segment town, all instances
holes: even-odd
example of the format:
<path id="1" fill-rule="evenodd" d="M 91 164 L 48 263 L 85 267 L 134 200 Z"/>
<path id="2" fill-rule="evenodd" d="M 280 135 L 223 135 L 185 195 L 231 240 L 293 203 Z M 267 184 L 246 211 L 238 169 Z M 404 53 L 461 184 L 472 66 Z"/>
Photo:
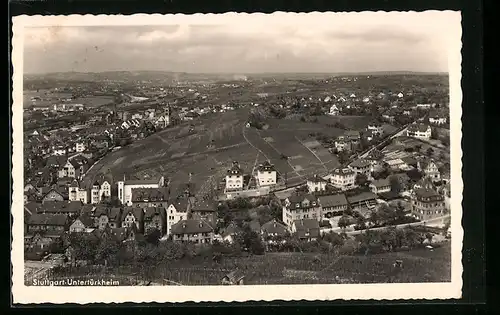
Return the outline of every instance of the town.
<path id="1" fill-rule="evenodd" d="M 26 76 L 24 84 L 24 225 L 25 279 L 27 283 L 42 277 L 83 276 L 111 268 L 120 283 L 178 285 L 202 284 L 335 283 L 449 281 L 449 257 L 433 258 L 432 264 L 417 257 L 401 259 L 398 252 L 436 253 L 449 250 L 451 206 L 448 76 L 443 75 L 397 74 L 343 75 L 201 75 L 154 72 L 110 72 L 95 74 L 56 74 L 44 76 Z M 355 259 L 376 259 L 381 269 L 370 272 L 345 261 Z M 403 265 L 412 264 L 412 274 L 406 274 Z"/>

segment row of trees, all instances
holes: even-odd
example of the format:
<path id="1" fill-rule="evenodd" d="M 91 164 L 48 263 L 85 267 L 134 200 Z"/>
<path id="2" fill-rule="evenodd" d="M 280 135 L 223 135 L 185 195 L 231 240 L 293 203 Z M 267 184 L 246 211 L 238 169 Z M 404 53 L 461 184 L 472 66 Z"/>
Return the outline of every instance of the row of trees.
<path id="1" fill-rule="evenodd" d="M 357 211 L 346 211 L 341 217 L 338 222 L 338 226 L 344 230 L 349 226 L 354 224 L 354 228 L 357 230 L 363 230 L 369 227 L 373 228 L 394 225 L 416 222 L 416 219 L 406 216 L 405 209 L 401 203 L 399 203 L 395 206 L 384 204 L 379 205 L 377 209 L 371 212 L 368 218 L 366 218 Z"/>

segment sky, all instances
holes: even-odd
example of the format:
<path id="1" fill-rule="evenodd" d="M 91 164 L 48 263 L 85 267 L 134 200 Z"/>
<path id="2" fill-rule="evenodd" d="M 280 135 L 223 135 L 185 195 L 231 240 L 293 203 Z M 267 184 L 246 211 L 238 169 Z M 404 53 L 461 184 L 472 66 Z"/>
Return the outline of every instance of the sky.
<path id="1" fill-rule="evenodd" d="M 107 25 L 96 23 L 92 25 L 28 26 L 24 28 L 24 73 L 126 71 L 149 70 L 202 73 L 236 73 L 327 72 L 411 71 L 422 72 L 447 72 L 449 51 L 461 34 L 459 13 L 449 11 L 443 12 L 432 11 L 416 13 L 390 13 L 380 12 L 365 14 L 350 13 L 317 15 L 313 18 L 307 15 L 278 19 L 270 15 L 262 15 L 257 19 L 248 14 L 238 20 L 212 19 L 210 23 L 204 23 L 203 19 L 175 20 L 173 25 L 146 25 L 148 20 L 140 25 Z"/>

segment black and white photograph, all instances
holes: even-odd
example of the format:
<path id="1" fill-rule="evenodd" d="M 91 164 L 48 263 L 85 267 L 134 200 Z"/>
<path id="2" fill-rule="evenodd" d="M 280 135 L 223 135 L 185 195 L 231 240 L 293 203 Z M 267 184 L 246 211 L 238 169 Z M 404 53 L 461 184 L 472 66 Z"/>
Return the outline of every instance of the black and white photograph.
<path id="1" fill-rule="evenodd" d="M 75 16 L 22 16 L 13 18 L 14 145 L 13 162 L 13 296 L 20 303 L 182 301 L 206 301 L 443 298 L 460 298 L 462 283 L 462 254 L 461 101 L 461 12 L 445 11 L 420 12 L 302 13 L 186 15 Z"/>

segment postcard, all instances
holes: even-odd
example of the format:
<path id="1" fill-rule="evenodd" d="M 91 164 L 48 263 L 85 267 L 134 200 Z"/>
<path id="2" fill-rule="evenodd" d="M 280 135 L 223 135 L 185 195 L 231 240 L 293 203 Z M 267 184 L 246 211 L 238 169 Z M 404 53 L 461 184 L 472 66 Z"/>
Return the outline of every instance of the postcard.
<path id="1" fill-rule="evenodd" d="M 450 11 L 417 12 L 333 12 L 317 13 L 227 14 L 17 16 L 13 18 L 12 58 L 13 70 L 13 114 L 12 291 L 14 303 L 67 303 L 287 301 L 438 299 L 460 298 L 462 293 L 462 169 L 461 13 Z"/>

